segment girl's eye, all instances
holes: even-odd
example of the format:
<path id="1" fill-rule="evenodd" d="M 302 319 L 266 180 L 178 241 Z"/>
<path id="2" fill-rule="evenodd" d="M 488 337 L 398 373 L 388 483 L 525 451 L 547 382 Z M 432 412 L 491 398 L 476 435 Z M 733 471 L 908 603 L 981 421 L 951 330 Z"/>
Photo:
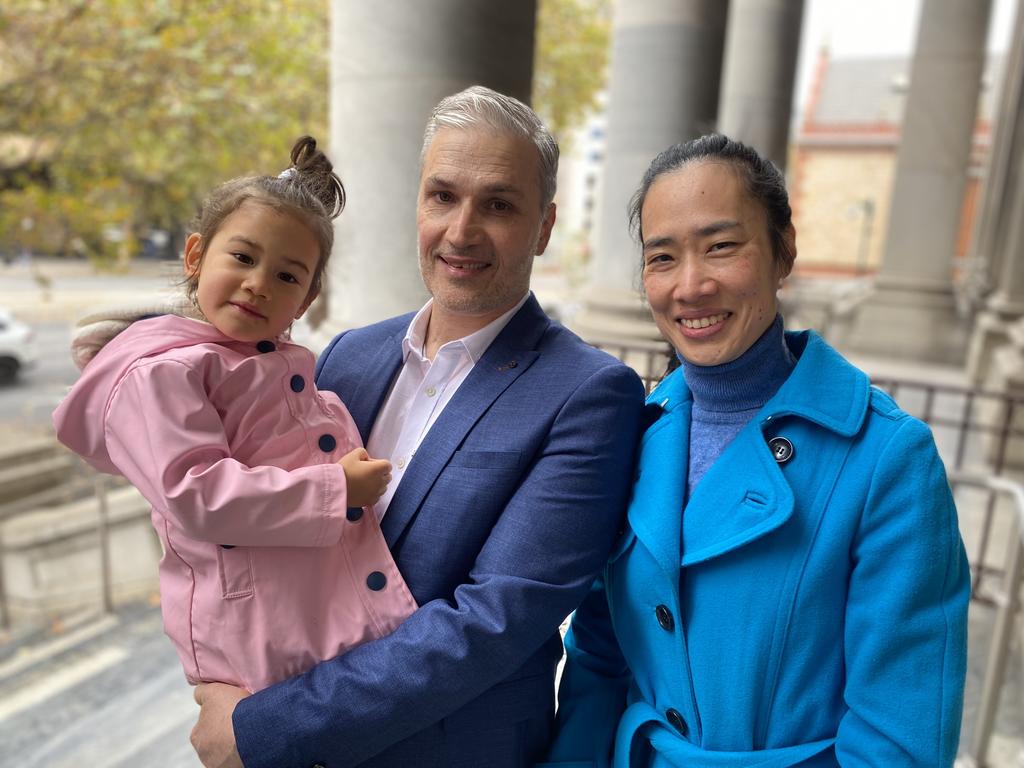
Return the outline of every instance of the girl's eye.
<path id="1" fill-rule="evenodd" d="M 298 279 L 294 277 L 291 273 L 283 272 L 278 275 L 283 281 L 289 283 L 298 284 Z"/>
<path id="2" fill-rule="evenodd" d="M 253 263 L 253 259 L 246 254 L 242 253 L 234 253 L 233 256 L 240 263 L 249 265 Z"/>

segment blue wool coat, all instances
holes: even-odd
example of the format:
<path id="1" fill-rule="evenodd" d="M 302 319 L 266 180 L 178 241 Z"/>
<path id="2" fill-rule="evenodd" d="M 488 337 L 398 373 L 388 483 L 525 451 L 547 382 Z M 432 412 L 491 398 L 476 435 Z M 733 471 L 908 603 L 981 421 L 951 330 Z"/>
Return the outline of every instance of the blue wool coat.
<path id="1" fill-rule="evenodd" d="M 684 507 L 692 400 L 680 370 L 665 380 L 648 399 L 665 411 L 645 433 L 625 532 L 615 547 L 604 574 L 576 614 L 566 641 L 567 663 L 559 694 L 558 731 L 549 756 L 552 766 L 744 767 L 829 766 L 951 766 L 958 742 L 965 671 L 969 572 L 947 479 L 927 426 L 905 413 L 812 331 L 785 335 L 798 364 L 782 387 L 717 459 Z M 767 442 L 778 435 L 787 438 L 795 450 L 785 463 L 777 462 Z"/>

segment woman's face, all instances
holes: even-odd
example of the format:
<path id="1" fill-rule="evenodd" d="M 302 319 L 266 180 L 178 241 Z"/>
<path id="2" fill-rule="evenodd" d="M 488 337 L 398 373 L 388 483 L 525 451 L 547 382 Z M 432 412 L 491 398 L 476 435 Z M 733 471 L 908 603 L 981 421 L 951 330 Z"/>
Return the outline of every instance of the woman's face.
<path id="1" fill-rule="evenodd" d="M 747 194 L 740 172 L 727 162 L 698 160 L 657 178 L 649 189 L 641 211 L 643 247 L 643 284 L 656 322 L 662 334 L 687 362 L 708 367 L 733 361 L 751 347 L 773 321 L 777 310 L 776 290 L 785 274 L 773 257 L 766 213 L 760 203 Z M 795 255 L 795 237 L 791 226 L 786 236 Z"/>

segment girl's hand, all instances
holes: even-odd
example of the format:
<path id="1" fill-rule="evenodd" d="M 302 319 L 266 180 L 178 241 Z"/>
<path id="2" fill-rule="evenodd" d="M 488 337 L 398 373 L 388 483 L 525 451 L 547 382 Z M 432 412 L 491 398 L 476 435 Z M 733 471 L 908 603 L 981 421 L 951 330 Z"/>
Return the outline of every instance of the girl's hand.
<path id="1" fill-rule="evenodd" d="M 361 507 L 373 504 L 384 494 L 391 479 L 391 463 L 383 459 L 371 459 L 365 448 L 357 448 L 341 458 L 339 462 L 345 473 L 348 492 L 347 505 L 353 507 Z"/>

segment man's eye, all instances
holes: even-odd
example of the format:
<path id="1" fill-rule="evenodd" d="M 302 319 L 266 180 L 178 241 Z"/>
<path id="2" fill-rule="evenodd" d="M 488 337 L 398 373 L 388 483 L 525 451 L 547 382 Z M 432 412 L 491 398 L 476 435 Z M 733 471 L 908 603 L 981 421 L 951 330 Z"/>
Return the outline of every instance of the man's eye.
<path id="1" fill-rule="evenodd" d="M 736 244 L 735 242 L 727 241 L 715 243 L 708 249 L 712 252 L 726 250 L 733 248 Z"/>
<path id="2" fill-rule="evenodd" d="M 501 200 L 493 200 L 491 204 L 492 209 L 499 212 L 507 212 L 512 210 L 512 206 L 507 201 Z"/>
<path id="3" fill-rule="evenodd" d="M 435 193 L 434 196 L 437 201 L 444 203 L 449 203 L 454 201 L 454 197 L 451 192 L 442 190 Z"/>

